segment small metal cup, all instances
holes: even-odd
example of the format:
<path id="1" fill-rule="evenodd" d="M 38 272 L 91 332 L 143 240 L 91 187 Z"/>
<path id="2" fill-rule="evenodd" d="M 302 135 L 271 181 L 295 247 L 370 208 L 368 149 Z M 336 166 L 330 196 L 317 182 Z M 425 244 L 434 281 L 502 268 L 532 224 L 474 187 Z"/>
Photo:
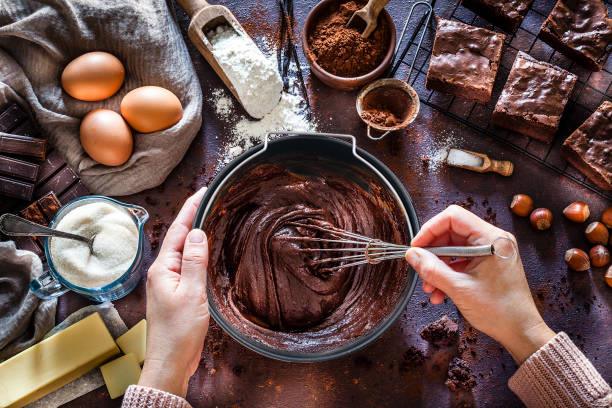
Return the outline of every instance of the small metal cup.
<path id="1" fill-rule="evenodd" d="M 381 140 L 390 133 L 397 130 L 405 128 L 414 121 L 418 114 L 420 109 L 420 103 L 419 98 L 415 90 L 407 83 L 401 80 L 392 78 L 378 80 L 361 89 L 356 101 L 356 108 L 359 115 L 362 120 L 367 126 L 367 137 L 373 140 Z M 385 98 L 386 105 L 391 107 L 394 114 L 402 119 L 402 122 L 394 126 L 388 127 L 384 126 L 368 121 L 363 118 L 362 113 L 368 105 L 368 99 L 373 97 L 376 93 L 378 97 Z M 380 136 L 372 136 L 371 131 L 372 128 L 385 133 Z"/>

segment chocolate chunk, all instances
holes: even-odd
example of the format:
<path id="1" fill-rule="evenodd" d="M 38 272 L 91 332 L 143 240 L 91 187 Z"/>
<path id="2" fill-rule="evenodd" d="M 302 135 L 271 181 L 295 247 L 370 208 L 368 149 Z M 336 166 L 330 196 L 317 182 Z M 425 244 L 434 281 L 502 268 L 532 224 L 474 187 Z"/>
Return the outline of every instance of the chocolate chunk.
<path id="1" fill-rule="evenodd" d="M 529 9 L 533 0 L 463 0 L 462 4 L 467 8 L 500 27 L 509 32 L 513 32 L 518 28 Z"/>
<path id="2" fill-rule="evenodd" d="M 451 391 L 455 392 L 461 390 L 469 391 L 477 385 L 474 375 L 473 375 L 469 366 L 465 360 L 455 357 L 449 365 L 447 377 L 445 384 Z"/>
<path id="3" fill-rule="evenodd" d="M 18 249 L 29 251 L 34 253 L 42 259 L 44 260 L 44 252 L 40 241 L 34 238 L 30 237 L 12 237 Z"/>
<path id="4" fill-rule="evenodd" d="M 0 176 L 0 196 L 4 196 L 17 198 L 23 200 L 29 201 L 32 197 L 34 192 L 34 185 L 30 183 Z"/>
<path id="5" fill-rule="evenodd" d="M 41 136 L 39 131 L 34 124 L 30 121 L 26 121 L 21 124 L 14 129 L 11 133 L 16 135 L 27 136 L 35 138 L 40 138 L 40 135 Z"/>
<path id="6" fill-rule="evenodd" d="M 52 191 L 59 195 L 60 195 L 70 187 L 74 182 L 78 180 L 77 176 L 71 168 L 66 166 L 56 174 L 41 185 L 37 187 L 35 194 L 36 197 L 41 197 L 46 194 Z"/>
<path id="7" fill-rule="evenodd" d="M 33 157 L 40 160 L 44 160 L 46 156 L 47 141 L 44 139 L 39 139 L 26 136 L 12 135 L 0 135 L 0 153 L 5 153 L 23 156 Z"/>
<path id="8" fill-rule="evenodd" d="M 31 163 L 21 160 L 5 156 L 0 155 L 0 174 L 7 175 L 7 176 L 22 179 L 29 181 L 36 181 L 39 169 L 39 165 Z"/>
<path id="9" fill-rule="evenodd" d="M 577 79 L 576 75 L 554 65 L 537 60 L 525 53 L 519 52 L 515 60 L 506 83 L 494 109 L 491 120 L 494 125 L 518 132 L 546 143 L 551 143 L 559 125 L 561 117 Z"/>
<path id="10" fill-rule="evenodd" d="M 61 203 L 57 197 L 54 192 L 50 192 L 37 200 L 38 205 L 45 217 L 49 223 L 53 218 L 61 206 Z"/>
<path id="11" fill-rule="evenodd" d="M 575 167 L 584 174 L 595 184 L 599 187 L 608 191 L 612 190 L 612 102 L 606 100 L 599 107 L 587 120 L 566 139 L 562 146 L 562 155 Z"/>
<path id="12" fill-rule="evenodd" d="M 71 187 L 60 195 L 60 201 L 66 204 L 76 198 L 88 195 L 91 193 L 89 191 L 81 181 L 79 181 Z"/>
<path id="13" fill-rule="evenodd" d="M 437 17 L 437 27 L 433 49 L 426 80 L 426 88 L 431 89 L 484 103 L 490 100 L 501 56 L 505 35 L 500 33 L 454 21 Z"/>
<path id="14" fill-rule="evenodd" d="M 608 46 L 612 40 L 612 19 L 608 19 L 608 9 L 602 0 L 559 0 L 556 4 L 543 24 L 539 36 L 546 42 L 554 48 L 592 70 L 597 71 L 601 70 L 606 60 Z"/>
<path id="15" fill-rule="evenodd" d="M 20 216 L 32 222 L 42 225 L 48 225 L 47 219 L 36 201 L 28 206 L 19 213 Z"/>
<path id="16" fill-rule="evenodd" d="M 37 184 L 41 184 L 45 182 L 51 176 L 57 172 L 66 165 L 65 161 L 61 155 L 57 150 L 54 150 L 49 153 L 44 161 L 40 165 L 40 167 Z"/>
<path id="17" fill-rule="evenodd" d="M 28 119 L 28 116 L 25 111 L 22 110 L 20 106 L 15 103 L 8 105 L 0 114 L 0 132 L 8 133 L 15 129 L 18 125 Z"/>
<path id="18" fill-rule="evenodd" d="M 430 343 L 435 347 L 445 347 L 449 346 L 457 341 L 459 332 L 458 324 L 446 315 L 444 315 L 439 319 L 423 328 L 420 334 L 422 338 Z"/>

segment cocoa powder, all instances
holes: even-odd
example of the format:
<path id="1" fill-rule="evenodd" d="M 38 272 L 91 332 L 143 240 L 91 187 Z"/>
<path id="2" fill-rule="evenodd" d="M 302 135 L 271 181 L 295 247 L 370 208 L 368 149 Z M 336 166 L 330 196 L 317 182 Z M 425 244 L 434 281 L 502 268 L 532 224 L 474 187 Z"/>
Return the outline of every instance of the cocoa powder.
<path id="1" fill-rule="evenodd" d="M 389 45 L 389 28 L 385 19 L 379 16 L 377 29 L 366 39 L 360 37 L 363 27 L 357 26 L 345 27 L 353 13 L 365 5 L 363 1 L 349 1 L 339 4 L 332 5 L 314 25 L 314 28 L 307 38 L 311 49 L 310 57 L 320 65 L 323 69 L 332 74 L 343 77 L 356 77 L 364 75 L 374 70 L 383 60 Z M 357 22 L 363 22 L 360 18 L 356 17 Z"/>
<path id="2" fill-rule="evenodd" d="M 396 126 L 402 122 L 402 120 L 398 119 L 393 113 L 388 110 L 377 108 L 371 108 L 362 112 L 361 116 L 365 121 L 384 127 L 392 127 Z"/>

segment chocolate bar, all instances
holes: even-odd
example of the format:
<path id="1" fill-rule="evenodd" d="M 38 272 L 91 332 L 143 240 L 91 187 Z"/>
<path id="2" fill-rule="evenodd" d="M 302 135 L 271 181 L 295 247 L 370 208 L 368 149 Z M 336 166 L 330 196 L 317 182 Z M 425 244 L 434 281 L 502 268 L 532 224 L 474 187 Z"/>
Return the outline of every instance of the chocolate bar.
<path id="1" fill-rule="evenodd" d="M 0 173 L 11 177 L 23 179 L 29 181 L 36 181 L 39 169 L 39 165 L 9 157 L 0 155 Z"/>
<path id="2" fill-rule="evenodd" d="M 88 195 L 91 193 L 89 191 L 81 181 L 77 181 L 72 187 L 60 195 L 61 202 L 66 204 L 76 198 Z"/>
<path id="3" fill-rule="evenodd" d="M 25 250 L 35 253 L 38 256 L 44 261 L 44 252 L 42 248 L 42 245 L 39 240 L 32 237 L 12 237 L 18 249 Z"/>
<path id="4" fill-rule="evenodd" d="M 33 157 L 40 160 L 44 160 L 46 156 L 46 152 L 47 140 L 34 138 L 28 136 L 12 135 L 0 135 L 0 153 L 5 153 L 26 156 Z"/>
<path id="5" fill-rule="evenodd" d="M 35 194 L 37 198 L 41 197 L 52 191 L 59 195 L 61 194 L 74 184 L 78 179 L 78 177 L 70 167 L 66 166 L 53 176 L 54 177 L 49 178 L 46 182 L 41 185 L 37 187 Z"/>
<path id="6" fill-rule="evenodd" d="M 49 153 L 44 161 L 40 165 L 37 184 L 42 184 L 51 176 L 57 172 L 66 165 L 64 159 L 57 150 L 54 150 Z"/>
<path id="7" fill-rule="evenodd" d="M 0 194 L 8 197 L 12 197 L 24 200 L 31 200 L 34 192 L 34 184 L 22 181 L 12 179 L 5 177 L 0 176 Z"/>
<path id="8" fill-rule="evenodd" d="M 27 136 L 37 138 L 41 138 L 40 133 L 33 123 L 29 121 L 25 121 L 10 132 L 13 134 L 24 136 Z"/>
<path id="9" fill-rule="evenodd" d="M 15 129 L 18 125 L 28 119 L 28 115 L 17 104 L 13 103 L 7 107 L 4 111 L 0 113 L 0 132 L 8 133 Z"/>
<path id="10" fill-rule="evenodd" d="M 50 192 L 37 200 L 38 206 L 46 218 L 47 222 L 51 221 L 61 206 L 61 203 L 57 197 L 54 192 Z"/>

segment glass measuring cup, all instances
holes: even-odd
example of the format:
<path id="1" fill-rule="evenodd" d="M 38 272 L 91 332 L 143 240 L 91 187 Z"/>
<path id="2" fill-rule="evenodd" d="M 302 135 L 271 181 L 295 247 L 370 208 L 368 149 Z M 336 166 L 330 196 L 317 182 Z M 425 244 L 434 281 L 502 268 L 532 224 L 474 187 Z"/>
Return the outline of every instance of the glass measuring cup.
<path id="1" fill-rule="evenodd" d="M 91 300 L 98 302 L 111 301 L 124 297 L 134 289 L 142 276 L 141 266 L 143 259 L 144 235 L 144 225 L 149 217 L 148 212 L 142 207 L 121 202 L 107 197 L 93 195 L 75 199 L 60 209 L 49 224 L 50 229 L 57 226 L 61 219 L 72 210 L 83 205 L 99 202 L 105 202 L 126 211 L 134 222 L 138 230 L 138 243 L 136 256 L 128 269 L 118 278 L 104 286 L 89 288 L 81 287 L 70 282 L 61 276 L 54 264 L 50 249 L 50 237 L 43 238 L 43 246 L 49 269 L 44 273 L 30 282 L 30 290 L 38 297 L 42 299 L 49 299 L 57 297 L 71 290 Z"/>

